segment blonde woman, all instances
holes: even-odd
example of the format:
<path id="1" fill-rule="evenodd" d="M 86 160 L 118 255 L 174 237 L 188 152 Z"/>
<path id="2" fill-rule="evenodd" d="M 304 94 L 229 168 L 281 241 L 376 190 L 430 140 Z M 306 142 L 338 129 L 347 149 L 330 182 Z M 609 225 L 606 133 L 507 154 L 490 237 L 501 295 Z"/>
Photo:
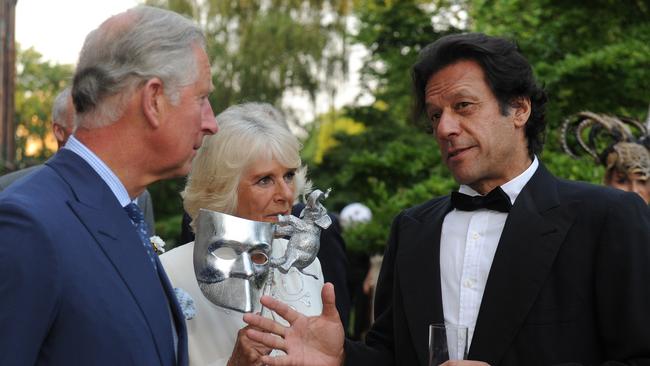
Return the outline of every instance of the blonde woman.
<path id="1" fill-rule="evenodd" d="M 306 169 L 302 167 L 299 155 L 300 143 L 283 124 L 282 115 L 269 104 L 247 103 L 230 107 L 216 117 L 220 126 L 218 134 L 205 139 L 194 160 L 186 186 L 182 193 L 185 209 L 194 220 L 198 214 L 199 209 L 203 208 L 257 221 L 275 222 L 279 214 L 285 215 L 290 214 L 294 201 L 309 185 L 306 180 Z M 192 256 L 194 243 L 190 242 L 170 251 L 161 256 L 161 261 L 174 286 L 182 288 L 191 294 L 196 304 L 196 317 L 187 321 L 190 365 L 260 365 L 259 357 L 269 353 L 270 349 L 249 339 L 243 330 L 245 326 L 241 313 L 225 309 L 213 304 L 203 296 L 194 277 L 193 260 Z M 323 285 L 323 277 L 320 263 L 317 258 L 307 269 L 307 273 L 317 273 L 318 280 L 292 269 L 285 275 L 275 271 L 274 283 L 280 287 L 276 294 L 305 315 L 319 315 L 321 311 L 320 292 Z M 282 256 L 286 247 L 286 239 L 274 239 L 272 257 Z"/>

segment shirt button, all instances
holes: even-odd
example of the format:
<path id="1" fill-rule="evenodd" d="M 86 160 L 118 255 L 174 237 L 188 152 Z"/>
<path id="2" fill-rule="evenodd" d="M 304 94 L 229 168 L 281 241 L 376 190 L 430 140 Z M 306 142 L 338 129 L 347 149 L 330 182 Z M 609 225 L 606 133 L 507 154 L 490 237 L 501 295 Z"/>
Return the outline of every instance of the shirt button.
<path id="1" fill-rule="evenodd" d="M 463 283 L 463 286 L 466 288 L 473 288 L 474 284 L 474 280 L 470 279 L 466 279 Z"/>
<path id="2" fill-rule="evenodd" d="M 473 240 L 478 240 L 480 236 L 477 232 L 473 232 L 471 237 L 472 237 Z"/>

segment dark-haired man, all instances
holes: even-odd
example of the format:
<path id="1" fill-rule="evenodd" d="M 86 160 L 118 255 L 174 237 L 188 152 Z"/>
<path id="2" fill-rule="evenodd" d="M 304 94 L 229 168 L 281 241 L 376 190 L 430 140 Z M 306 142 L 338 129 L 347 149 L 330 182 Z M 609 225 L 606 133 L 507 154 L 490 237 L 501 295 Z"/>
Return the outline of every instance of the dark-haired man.
<path id="1" fill-rule="evenodd" d="M 424 49 L 413 70 L 417 104 L 430 121 L 444 161 L 461 187 L 459 191 L 403 211 L 394 221 L 379 280 L 376 298 L 376 321 L 363 343 L 343 342 L 342 327 L 336 322 L 331 285 L 323 290 L 323 316 L 308 319 L 270 298 L 263 303 L 291 322 L 289 329 L 255 315 L 246 315 L 246 321 L 279 336 L 249 330 L 251 337 L 288 352 L 288 356 L 263 361 L 270 365 L 428 365 L 428 324 L 445 322 L 469 327 L 469 361 L 448 361 L 444 365 L 646 365 L 650 364 L 650 288 L 645 281 L 650 275 L 650 212 L 638 196 L 626 192 L 554 178 L 535 156 L 541 151 L 546 95 L 535 83 L 530 65 L 511 41 L 479 34 L 445 36 Z"/>
<path id="2" fill-rule="evenodd" d="M 188 365 L 187 335 L 184 319 L 173 289 L 152 247 L 142 212 L 133 201 L 150 184 L 158 180 L 187 174 L 192 160 L 205 135 L 216 133 L 217 125 L 207 97 L 213 88 L 204 35 L 195 23 L 170 11 L 142 6 L 111 17 L 87 36 L 78 61 L 72 89 L 77 129 L 62 149 L 40 169 L 0 193 L 0 365 Z"/>

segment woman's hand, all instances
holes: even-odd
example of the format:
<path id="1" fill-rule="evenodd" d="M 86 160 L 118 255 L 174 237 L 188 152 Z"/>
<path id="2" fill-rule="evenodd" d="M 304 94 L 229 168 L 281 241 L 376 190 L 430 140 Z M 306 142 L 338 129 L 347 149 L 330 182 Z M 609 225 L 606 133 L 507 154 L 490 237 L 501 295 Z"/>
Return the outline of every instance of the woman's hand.
<path id="1" fill-rule="evenodd" d="M 249 325 L 238 331 L 236 343 L 230 358 L 228 362 L 227 366 L 262 366 L 263 364 L 261 357 L 270 353 L 272 349 L 264 345 L 249 338 L 246 331 L 249 329 L 254 329 L 261 331 L 259 328 L 255 328 Z"/>

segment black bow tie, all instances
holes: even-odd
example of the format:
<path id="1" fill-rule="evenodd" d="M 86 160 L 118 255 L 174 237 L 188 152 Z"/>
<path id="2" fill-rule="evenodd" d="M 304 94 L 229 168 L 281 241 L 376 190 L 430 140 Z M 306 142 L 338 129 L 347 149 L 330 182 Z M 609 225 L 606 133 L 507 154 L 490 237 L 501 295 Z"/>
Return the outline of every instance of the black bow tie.
<path id="1" fill-rule="evenodd" d="M 473 211 L 482 208 L 507 213 L 510 211 L 512 205 L 509 197 L 499 186 L 484 196 L 471 196 L 455 191 L 451 193 L 451 202 L 453 207 L 458 210 L 465 211 Z"/>

